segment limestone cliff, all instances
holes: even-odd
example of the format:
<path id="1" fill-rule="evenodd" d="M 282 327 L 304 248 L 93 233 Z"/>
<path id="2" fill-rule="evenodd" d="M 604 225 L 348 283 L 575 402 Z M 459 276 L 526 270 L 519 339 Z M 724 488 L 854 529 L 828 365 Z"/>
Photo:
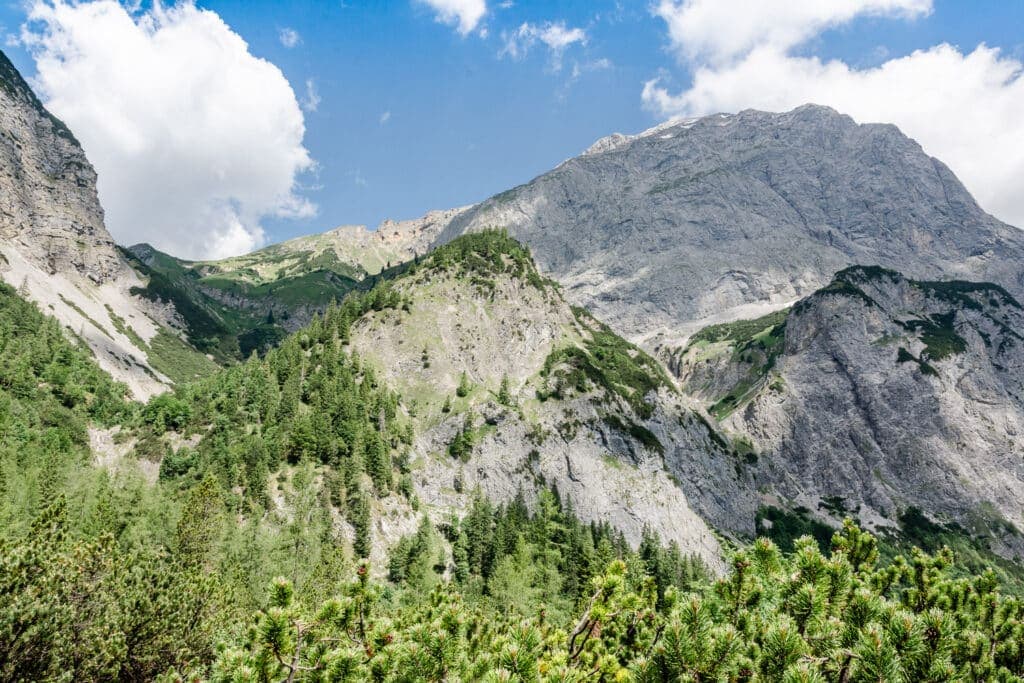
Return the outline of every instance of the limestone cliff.
<path id="1" fill-rule="evenodd" d="M 855 267 L 839 273 L 830 285 L 795 305 L 791 311 L 750 323 L 734 323 L 699 333 L 673 361 L 686 391 L 699 398 L 730 433 L 743 438 L 754 455 L 746 466 L 764 498 L 826 514 L 840 507 L 875 528 L 899 527 L 908 510 L 919 510 L 936 522 L 958 528 L 1002 554 L 1020 557 L 1024 549 L 1024 345 L 1024 310 L 1016 299 L 1000 286 L 965 282 L 915 281 L 879 267 Z"/>

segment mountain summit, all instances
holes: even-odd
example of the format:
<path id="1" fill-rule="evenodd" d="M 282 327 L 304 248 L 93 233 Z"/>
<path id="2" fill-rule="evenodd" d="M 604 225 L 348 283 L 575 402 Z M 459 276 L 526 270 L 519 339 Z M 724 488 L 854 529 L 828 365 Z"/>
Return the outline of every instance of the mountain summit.
<path id="1" fill-rule="evenodd" d="M 920 279 L 960 278 L 995 282 L 1018 294 L 1024 291 L 1024 234 L 984 212 L 951 171 L 892 125 L 862 124 L 829 108 L 807 104 L 785 114 L 747 110 L 734 115 L 721 114 L 662 125 L 637 136 L 613 136 L 528 183 L 488 199 L 453 220 L 439 238 L 440 243 L 466 232 L 500 225 L 531 248 L 541 270 L 564 284 L 569 301 L 584 306 L 635 342 L 680 339 L 709 323 L 752 316 L 787 304 L 827 284 L 835 272 L 854 264 L 878 264 Z"/>

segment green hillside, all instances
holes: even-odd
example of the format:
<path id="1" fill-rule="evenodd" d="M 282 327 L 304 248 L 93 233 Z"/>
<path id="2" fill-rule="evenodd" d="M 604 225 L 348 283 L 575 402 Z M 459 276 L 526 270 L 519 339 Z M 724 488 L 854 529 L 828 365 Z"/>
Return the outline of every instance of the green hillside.
<path id="1" fill-rule="evenodd" d="M 340 301 L 351 291 L 369 286 L 365 271 L 341 262 L 330 251 L 313 257 L 311 252 L 289 253 L 284 257 L 277 247 L 221 262 L 200 263 L 177 259 L 143 244 L 124 251 L 133 265 L 147 281 L 147 285 L 134 292 L 153 301 L 172 302 L 185 324 L 189 340 L 199 350 L 213 355 L 222 363 L 246 358 L 254 352 L 263 353 L 277 345 L 288 333 L 310 320 L 313 314 L 321 312 L 333 301 Z"/>

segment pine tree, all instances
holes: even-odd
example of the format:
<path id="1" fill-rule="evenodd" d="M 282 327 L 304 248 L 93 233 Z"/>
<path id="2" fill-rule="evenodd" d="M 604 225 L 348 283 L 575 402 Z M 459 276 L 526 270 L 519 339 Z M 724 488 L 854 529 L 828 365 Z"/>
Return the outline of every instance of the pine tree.
<path id="1" fill-rule="evenodd" d="M 510 392 L 509 379 L 506 373 L 502 378 L 497 397 L 498 402 L 503 405 L 508 406 L 512 406 L 512 397 Z"/>
<path id="2" fill-rule="evenodd" d="M 369 430 L 365 439 L 366 446 L 365 451 L 365 465 L 367 474 L 371 477 L 378 494 L 384 494 L 390 490 L 392 483 L 392 470 L 390 458 L 385 445 L 379 433 Z"/>
<path id="3" fill-rule="evenodd" d="M 371 532 L 371 513 L 369 501 L 361 490 L 350 502 L 349 508 L 350 512 L 349 521 L 352 525 L 354 530 L 353 550 L 356 556 L 362 558 L 369 557 L 372 545 Z"/>
<path id="4" fill-rule="evenodd" d="M 467 462 L 470 458 L 476 443 L 477 434 L 474 425 L 474 417 L 472 413 L 467 413 L 464 419 L 463 425 L 454 437 L 448 447 L 448 452 L 451 457 Z"/>
<path id="5" fill-rule="evenodd" d="M 453 544 L 452 549 L 454 568 L 454 576 L 459 583 L 465 583 L 468 579 L 470 574 L 469 557 L 469 541 L 465 532 L 460 529 Z"/>
<path id="6" fill-rule="evenodd" d="M 456 395 L 461 398 L 468 396 L 472 389 L 472 386 L 469 381 L 467 373 L 463 371 L 460 377 L 459 385 L 456 390 Z"/>
<path id="7" fill-rule="evenodd" d="M 199 484 L 193 488 L 182 509 L 182 514 L 175 531 L 175 554 L 181 563 L 190 568 L 201 568 L 206 566 L 221 530 L 224 508 L 220 483 L 212 473 L 208 473 Z"/>

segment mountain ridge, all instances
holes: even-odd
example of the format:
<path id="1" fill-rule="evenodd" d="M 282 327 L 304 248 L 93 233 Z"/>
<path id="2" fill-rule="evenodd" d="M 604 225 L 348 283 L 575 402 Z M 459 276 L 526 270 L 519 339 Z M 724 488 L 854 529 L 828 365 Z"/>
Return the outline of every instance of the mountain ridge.
<path id="1" fill-rule="evenodd" d="M 1019 293 L 1024 289 L 1024 273 L 1018 264 L 1024 254 L 1024 235 L 984 213 L 950 171 L 890 124 L 856 124 L 851 118 L 824 107 L 807 105 L 779 115 L 751 110 L 667 124 L 596 152 L 569 160 L 533 180 L 475 205 L 447 227 L 438 242 L 492 225 L 503 225 L 534 252 L 542 271 L 562 282 L 572 303 L 588 307 L 623 334 L 650 347 L 681 340 L 716 316 L 721 320 L 742 316 L 750 305 L 784 306 L 828 283 L 833 273 L 856 263 L 881 263 L 923 278 L 959 277 L 997 282 Z"/>

